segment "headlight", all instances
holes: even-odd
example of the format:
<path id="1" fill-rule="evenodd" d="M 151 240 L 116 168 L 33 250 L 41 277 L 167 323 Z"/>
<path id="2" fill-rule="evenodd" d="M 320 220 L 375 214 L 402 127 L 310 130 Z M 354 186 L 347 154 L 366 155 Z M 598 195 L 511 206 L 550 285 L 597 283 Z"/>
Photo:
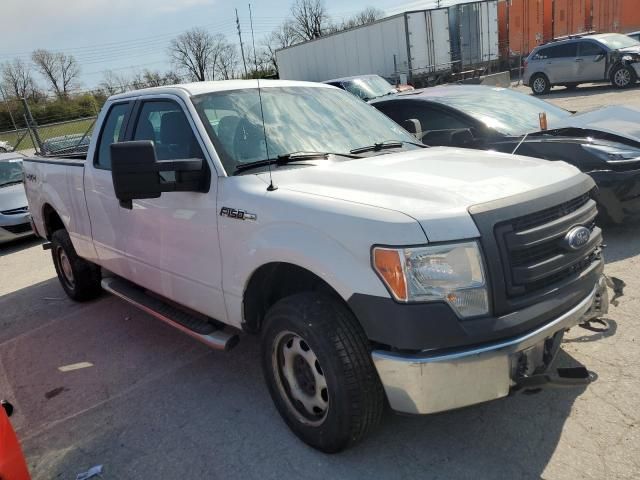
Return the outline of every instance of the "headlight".
<path id="1" fill-rule="evenodd" d="M 372 252 L 374 268 L 397 301 L 407 302 L 445 301 L 462 317 L 470 317 L 488 314 L 488 295 L 483 265 L 477 242 L 467 242 L 432 246 L 401 248 L 375 247 Z"/>
<path id="2" fill-rule="evenodd" d="M 632 147 L 620 146 L 595 145 L 589 144 L 583 144 L 582 147 L 586 150 L 609 163 L 616 164 L 633 163 L 632 162 L 640 161 L 640 150 Z"/>

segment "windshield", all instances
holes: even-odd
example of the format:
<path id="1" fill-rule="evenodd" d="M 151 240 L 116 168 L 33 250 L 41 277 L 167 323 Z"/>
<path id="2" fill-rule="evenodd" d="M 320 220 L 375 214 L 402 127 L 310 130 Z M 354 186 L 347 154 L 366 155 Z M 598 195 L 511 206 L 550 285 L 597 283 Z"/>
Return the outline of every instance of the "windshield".
<path id="1" fill-rule="evenodd" d="M 365 77 L 357 78 L 344 81 L 342 83 L 345 89 L 349 92 L 357 96 L 366 101 L 386 95 L 390 94 L 397 93 L 394 87 L 381 77 L 377 76 L 367 76 Z"/>
<path id="2" fill-rule="evenodd" d="M 13 159 L 11 160 L 0 161 L 0 187 L 6 185 L 18 182 L 22 182 L 23 180 L 22 161 L 18 159 Z"/>
<path id="3" fill-rule="evenodd" d="M 625 35 L 619 34 L 609 34 L 597 37 L 597 40 L 602 43 L 609 48 L 613 50 L 627 48 L 631 47 L 640 46 L 640 42 L 632 38 Z"/>
<path id="4" fill-rule="evenodd" d="M 416 142 L 416 139 L 398 125 L 369 105 L 342 90 L 326 87 L 268 87 L 261 90 L 266 134 L 268 139 L 268 156 L 262 122 L 259 95 L 256 88 L 208 93 L 194 97 L 193 102 L 202 120 L 227 172 L 231 174 L 240 166 L 247 163 L 276 158 L 294 152 L 317 152 L 348 153 L 354 149 L 385 141 Z M 417 147 L 405 143 L 402 148 L 412 149 Z"/>
<path id="5" fill-rule="evenodd" d="M 480 94 L 478 89 L 466 90 L 461 90 L 450 95 L 428 97 L 432 101 L 438 102 L 459 110 L 480 121 L 488 127 L 505 135 L 518 136 L 540 130 L 539 113 L 546 112 L 548 128 L 553 129 L 556 122 L 572 115 L 570 112 L 528 95 L 501 88 L 485 88 Z"/>

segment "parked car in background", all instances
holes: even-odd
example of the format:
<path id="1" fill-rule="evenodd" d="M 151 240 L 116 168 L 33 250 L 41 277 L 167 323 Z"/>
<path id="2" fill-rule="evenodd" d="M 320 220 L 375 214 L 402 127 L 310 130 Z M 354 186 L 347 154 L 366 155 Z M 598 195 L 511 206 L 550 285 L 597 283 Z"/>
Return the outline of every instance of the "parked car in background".
<path id="1" fill-rule="evenodd" d="M 347 91 L 355 95 L 365 101 L 370 101 L 374 99 L 398 93 L 398 90 L 386 80 L 378 75 L 361 75 L 328 80 L 321 83 L 332 85 Z"/>
<path id="2" fill-rule="evenodd" d="M 452 146 L 490 150 L 511 153 L 517 148 L 517 154 L 552 160 L 564 160 L 590 175 L 599 187 L 599 202 L 604 218 L 617 223 L 640 215 L 640 111 L 629 107 L 613 106 L 585 113 L 575 114 L 533 97 L 507 89 L 482 86 L 457 85 L 430 88 L 375 101 L 371 104 L 405 127 L 414 131 L 418 127 L 418 135 L 425 144 L 436 146 Z M 545 112 L 548 129 L 542 130 L 539 118 L 541 112 Z"/>
<path id="3" fill-rule="evenodd" d="M 13 151 L 13 146 L 8 142 L 4 141 L 0 141 L 0 153 L 5 153 Z"/>
<path id="4" fill-rule="evenodd" d="M 0 155 L 0 243 L 2 243 L 24 237 L 33 234 L 28 209 L 28 204 L 23 182 L 22 155 L 15 153 L 4 153 Z"/>
<path id="5" fill-rule="evenodd" d="M 572 89 L 583 83 L 609 81 L 615 88 L 628 88 L 636 83 L 640 72 L 640 42 L 623 34 L 608 33 L 580 36 L 573 36 L 553 41 L 535 48 L 526 60 L 523 80 L 525 84 L 530 86 L 535 95 L 547 94 L 553 86 L 561 85 Z"/>
<path id="6" fill-rule="evenodd" d="M 633 39 L 640 42 L 640 31 L 638 31 L 636 32 L 629 33 L 626 35 L 630 37 Z"/>
<path id="7" fill-rule="evenodd" d="M 90 135 L 84 134 L 73 134 L 56 137 L 53 137 L 43 141 L 42 146 L 43 153 L 47 155 L 60 155 L 81 154 L 86 154 L 91 139 Z"/>

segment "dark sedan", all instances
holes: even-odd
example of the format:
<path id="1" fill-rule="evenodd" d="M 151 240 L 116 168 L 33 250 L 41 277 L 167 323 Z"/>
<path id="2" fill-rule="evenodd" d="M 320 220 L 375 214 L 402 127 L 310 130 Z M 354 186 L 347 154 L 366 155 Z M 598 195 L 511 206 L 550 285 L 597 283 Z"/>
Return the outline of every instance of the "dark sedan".
<path id="1" fill-rule="evenodd" d="M 575 114 L 533 97 L 507 89 L 478 86 L 455 85 L 419 90 L 373 101 L 372 105 L 412 132 L 428 146 L 448 146 L 492 150 L 552 160 L 566 161 L 593 177 L 598 187 L 598 196 L 601 212 L 605 219 L 618 224 L 629 218 L 640 216 L 640 110 L 627 107 L 609 107 L 585 113 Z"/>

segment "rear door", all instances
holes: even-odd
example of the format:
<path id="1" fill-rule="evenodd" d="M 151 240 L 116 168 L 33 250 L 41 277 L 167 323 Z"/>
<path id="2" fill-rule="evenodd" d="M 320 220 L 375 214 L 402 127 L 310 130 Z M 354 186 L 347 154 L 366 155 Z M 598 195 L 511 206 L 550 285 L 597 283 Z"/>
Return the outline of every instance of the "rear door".
<path id="1" fill-rule="evenodd" d="M 216 197 L 217 176 L 210 160 L 205 154 L 206 150 L 186 106 L 180 98 L 169 95 L 161 95 L 157 97 L 146 97 L 136 106 L 128 136 L 133 140 L 152 140 L 154 144 L 158 160 L 176 160 L 190 158 L 202 158 L 211 176 L 209 192 L 167 192 L 155 199 L 134 200 L 132 210 L 121 209 L 123 232 L 126 237 L 126 252 L 130 265 L 130 280 L 162 296 L 221 321 L 227 320 L 222 291 L 221 253 L 218 242 Z M 163 173 L 165 181 L 172 181 L 173 172 Z"/>
<path id="2" fill-rule="evenodd" d="M 598 81 L 605 79 L 606 69 L 606 52 L 603 46 L 592 40 L 584 40 L 578 42 L 577 71 L 576 75 L 578 81 Z"/>
<path id="3" fill-rule="evenodd" d="M 576 42 L 568 42 L 557 45 L 553 45 L 542 50 L 538 54 L 544 64 L 544 70 L 552 84 L 560 84 L 576 82 L 577 70 L 577 64 L 576 59 L 578 51 Z"/>

